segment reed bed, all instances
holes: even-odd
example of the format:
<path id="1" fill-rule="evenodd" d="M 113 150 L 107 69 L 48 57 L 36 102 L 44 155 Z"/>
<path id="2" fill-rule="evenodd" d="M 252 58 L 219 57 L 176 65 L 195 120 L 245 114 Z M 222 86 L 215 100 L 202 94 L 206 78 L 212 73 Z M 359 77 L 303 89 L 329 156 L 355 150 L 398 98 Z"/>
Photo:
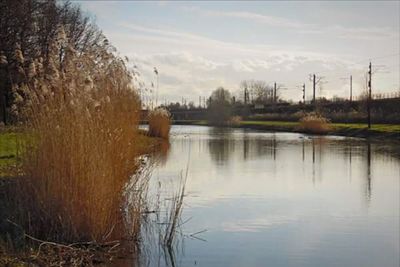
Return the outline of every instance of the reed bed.
<path id="1" fill-rule="evenodd" d="M 298 126 L 298 130 L 303 131 L 308 133 L 325 134 L 332 130 L 332 128 L 330 125 L 330 121 L 321 115 L 320 115 L 316 113 L 307 113 L 305 116 L 300 119 L 300 125 Z"/>
<path id="2" fill-rule="evenodd" d="M 161 108 L 157 108 L 157 109 L 150 111 L 148 115 L 149 127 L 149 135 L 155 137 L 159 137 L 164 139 L 168 139 L 170 130 L 171 120 L 169 112 L 166 110 Z"/>
<path id="3" fill-rule="evenodd" d="M 20 225 L 27 233 L 40 239 L 66 243 L 86 241 L 105 242 L 121 236 L 121 208 L 124 186 L 140 165 L 137 158 L 140 152 L 138 147 L 142 147 L 137 128 L 139 118 L 140 100 L 131 86 L 131 75 L 122 59 L 116 56 L 105 40 L 104 45 L 79 55 L 71 48 L 61 34 L 60 38 L 51 44 L 51 55 L 45 67 L 41 59 L 34 60 L 25 68 L 21 68 L 20 72 L 26 79 L 13 87 L 15 102 L 12 108 L 15 118 L 25 127 L 29 137 L 19 141 L 22 177 L 17 184 L 17 215 L 14 219 L 16 225 Z M 16 56 L 23 62 L 22 52 L 17 47 Z M 130 183 L 139 183 L 140 176 L 134 176 L 135 181 Z"/>
<path id="4" fill-rule="evenodd" d="M 227 125 L 235 127 L 235 126 L 239 126 L 240 125 L 242 121 L 242 117 L 240 116 L 232 116 L 227 123 Z"/>

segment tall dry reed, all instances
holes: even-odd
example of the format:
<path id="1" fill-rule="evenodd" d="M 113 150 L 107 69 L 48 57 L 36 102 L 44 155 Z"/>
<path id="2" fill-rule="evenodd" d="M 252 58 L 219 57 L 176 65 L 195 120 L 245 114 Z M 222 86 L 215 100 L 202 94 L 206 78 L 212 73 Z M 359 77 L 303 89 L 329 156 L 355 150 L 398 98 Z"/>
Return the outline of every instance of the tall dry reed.
<path id="1" fill-rule="evenodd" d="M 332 130 L 329 120 L 324 117 L 323 116 L 316 113 L 309 113 L 300 119 L 300 124 L 297 129 L 308 133 L 325 134 Z"/>
<path id="2" fill-rule="evenodd" d="M 140 101 L 136 93 L 131 87 L 131 75 L 124 63 L 114 52 L 105 39 L 104 45 L 80 55 L 76 54 L 62 35 L 52 44 L 50 61 L 45 66 L 40 59 L 33 61 L 26 70 L 21 70 L 27 78 L 25 82 L 14 86 L 14 92 L 16 103 L 13 107 L 14 114 L 23 122 L 29 135 L 21 144 L 23 177 L 18 184 L 20 215 L 17 221 L 30 234 L 43 239 L 70 242 L 93 240 L 100 242 L 116 237 L 121 221 L 120 211 L 124 186 L 139 165 L 137 161 L 139 141 L 137 127 L 139 117 Z M 133 183 L 139 183 L 140 176 L 135 176 Z M 16 55 L 21 54 L 17 47 Z"/>
<path id="3" fill-rule="evenodd" d="M 148 116 L 149 126 L 149 134 L 150 136 L 159 137 L 164 139 L 168 139 L 169 137 L 170 127 L 171 121 L 169 112 L 167 110 L 160 108 L 159 108 L 149 112 Z"/>

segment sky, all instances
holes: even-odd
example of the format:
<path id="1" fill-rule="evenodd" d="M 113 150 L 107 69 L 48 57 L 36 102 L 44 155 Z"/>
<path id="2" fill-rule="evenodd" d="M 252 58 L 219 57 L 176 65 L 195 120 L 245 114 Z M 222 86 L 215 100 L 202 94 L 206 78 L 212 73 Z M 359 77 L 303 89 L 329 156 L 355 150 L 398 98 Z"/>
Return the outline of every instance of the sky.
<path id="1" fill-rule="evenodd" d="M 129 58 L 129 64 L 139 72 L 138 81 L 147 88 L 157 88 L 157 78 L 153 67 L 158 69 L 158 102 L 194 101 L 197 106 L 200 97 L 207 97 L 220 85 L 239 97 L 243 94 L 240 89 L 240 81 L 249 79 L 262 80 L 270 84 L 277 83 L 280 88 L 277 93 L 286 100 L 300 101 L 302 97 L 301 84 L 306 83 L 306 99 L 312 99 L 312 84 L 308 76 L 314 73 L 322 78 L 317 90 L 317 97 L 349 97 L 349 76 L 353 75 L 353 95 L 360 95 L 365 89 L 365 74 L 368 69 L 368 62 L 372 62 L 372 87 L 373 93 L 399 92 L 400 88 L 399 66 L 400 62 L 400 1 L 244 1 L 197 2 L 193 1 L 78 1 L 82 8 L 92 17 L 121 55 Z M 147 92 L 147 98 L 153 96 Z"/>

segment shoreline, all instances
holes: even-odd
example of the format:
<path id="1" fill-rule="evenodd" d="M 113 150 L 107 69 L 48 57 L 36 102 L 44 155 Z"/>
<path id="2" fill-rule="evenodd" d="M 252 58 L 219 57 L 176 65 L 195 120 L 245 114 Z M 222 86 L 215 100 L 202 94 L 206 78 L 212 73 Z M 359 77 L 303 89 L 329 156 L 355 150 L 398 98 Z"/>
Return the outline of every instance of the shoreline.
<path id="1" fill-rule="evenodd" d="M 225 127 L 249 129 L 259 130 L 263 131 L 286 132 L 319 135 L 327 135 L 351 137 L 370 139 L 375 139 L 379 140 L 384 139 L 389 139 L 393 141 L 400 141 L 400 125 L 394 124 L 374 124 L 371 130 L 366 127 L 363 127 L 363 124 L 354 124 L 332 123 L 333 130 L 323 134 L 319 133 L 304 131 L 298 129 L 299 123 L 297 122 L 273 121 L 242 121 L 238 124 L 232 125 L 223 125 L 217 127 Z M 214 126 L 205 121 L 186 121 L 179 120 L 173 121 L 172 125 L 185 125 L 208 126 Z"/>

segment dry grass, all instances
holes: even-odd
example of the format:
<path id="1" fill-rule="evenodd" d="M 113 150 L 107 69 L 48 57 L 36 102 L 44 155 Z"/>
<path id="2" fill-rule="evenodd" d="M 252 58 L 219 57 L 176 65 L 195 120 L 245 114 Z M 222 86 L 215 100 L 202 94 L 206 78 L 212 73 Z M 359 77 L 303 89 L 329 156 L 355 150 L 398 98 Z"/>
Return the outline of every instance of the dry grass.
<path id="1" fill-rule="evenodd" d="M 159 137 L 164 139 L 168 139 L 169 137 L 170 128 L 171 120 L 169 112 L 167 110 L 160 108 L 150 111 L 150 112 L 148 116 L 149 126 L 149 134 L 150 136 Z"/>
<path id="2" fill-rule="evenodd" d="M 185 192 L 186 183 L 188 175 L 188 167 L 186 170 L 186 174 L 184 178 L 181 175 L 181 184 L 179 188 L 179 192 L 178 192 L 172 197 L 171 201 L 171 205 L 168 209 L 168 212 L 166 218 L 167 219 L 165 232 L 164 237 L 164 244 L 169 247 L 171 247 L 173 242 L 176 235 L 177 229 L 179 228 L 183 207 Z"/>
<path id="3" fill-rule="evenodd" d="M 228 125 L 233 126 L 238 126 L 240 125 L 242 121 L 242 117 L 240 116 L 233 116 L 229 119 L 228 124 Z"/>
<path id="4" fill-rule="evenodd" d="M 323 134 L 327 133 L 332 130 L 329 120 L 320 115 L 316 113 L 309 113 L 304 116 L 304 117 L 300 119 L 300 125 L 298 126 L 298 130 L 310 133 Z"/>
<path id="5" fill-rule="evenodd" d="M 139 116 L 140 101 L 136 93 L 131 87 L 131 74 L 126 68 L 124 62 L 112 52 L 107 44 L 79 56 L 70 48 L 65 40 L 58 40 L 52 44 L 52 56 L 48 65 L 44 68 L 40 59 L 31 63 L 28 69 L 22 71 L 26 78 L 24 82 L 14 86 L 15 104 L 12 108 L 16 118 L 23 123 L 30 137 L 20 141 L 23 176 L 19 181 L 17 186 L 18 216 L 14 219 L 27 233 L 40 239 L 64 242 L 90 241 L 103 242 L 121 236 L 121 209 L 124 187 L 128 180 L 138 167 L 137 157 L 141 146 L 137 128 Z M 140 176 L 134 176 L 132 183 L 140 183 Z M 59 56 L 63 52 L 62 61 Z M 137 191 L 138 196 L 143 192 Z"/>

